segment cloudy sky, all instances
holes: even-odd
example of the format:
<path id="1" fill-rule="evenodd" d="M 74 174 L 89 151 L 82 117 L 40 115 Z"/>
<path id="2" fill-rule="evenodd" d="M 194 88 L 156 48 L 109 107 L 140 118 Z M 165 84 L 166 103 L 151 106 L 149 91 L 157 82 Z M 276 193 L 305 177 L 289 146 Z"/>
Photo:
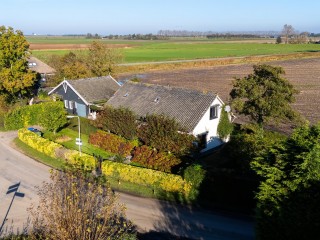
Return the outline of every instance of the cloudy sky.
<path id="1" fill-rule="evenodd" d="M 16 29 L 22 30 L 25 34 L 84 34 L 88 33 L 111 34 L 156 33 L 161 30 L 214 31 L 218 32 L 237 31 L 281 31 L 284 24 L 290 24 L 297 30 L 301 32 L 306 31 L 320 34 L 320 21 L 319 17 L 320 1 L 314 0 L 234 0 L 112 0 L 0 0 L 1 11 L 0 18 L 0 25 L 10 26 Z"/>

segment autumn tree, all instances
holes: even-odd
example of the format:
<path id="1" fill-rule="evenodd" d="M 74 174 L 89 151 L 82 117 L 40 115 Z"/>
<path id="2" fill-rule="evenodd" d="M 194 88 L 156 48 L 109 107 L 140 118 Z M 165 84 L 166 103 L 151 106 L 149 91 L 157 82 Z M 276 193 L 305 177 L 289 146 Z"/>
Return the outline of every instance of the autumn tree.
<path id="1" fill-rule="evenodd" d="M 36 78 L 36 74 L 28 69 L 29 45 L 22 32 L 18 30 L 14 31 L 14 29 L 10 27 L 0 26 L 0 95 L 5 96 L 6 101 L 11 102 L 19 97 L 28 96 L 32 91 Z"/>
<path id="2" fill-rule="evenodd" d="M 292 26 L 292 25 L 285 24 L 283 27 L 282 31 L 282 35 L 283 35 L 285 39 L 285 40 L 286 45 L 289 41 L 289 38 L 295 34 L 295 31 L 293 27 Z"/>
<path id="3" fill-rule="evenodd" d="M 319 186 L 320 188 L 320 124 L 312 126 L 305 125 L 295 130 L 291 137 L 283 141 L 277 142 L 260 152 L 260 156 L 255 158 L 251 163 L 251 167 L 261 178 L 259 189 L 256 195 L 257 203 L 256 219 L 257 239 L 318 239 L 320 235 L 319 221 L 320 211 L 319 203 L 320 199 Z"/>
<path id="4" fill-rule="evenodd" d="M 281 120 L 293 120 L 298 115 L 292 108 L 290 104 L 295 101 L 294 94 L 297 92 L 289 81 L 281 76 L 285 71 L 280 67 L 276 67 L 268 65 L 255 65 L 253 73 L 241 78 L 236 78 L 233 82 L 233 88 L 230 93 L 232 105 L 237 112 L 248 116 L 261 127 L 267 123 L 272 121 L 277 122 Z"/>
<path id="5" fill-rule="evenodd" d="M 30 231 L 30 239 L 89 239 L 93 240 L 98 239 L 135 239 L 133 231 L 134 229 L 133 224 L 125 218 L 125 210 L 123 205 L 118 203 L 117 196 L 112 192 L 110 188 L 104 186 L 92 177 L 87 176 L 79 171 L 63 172 L 53 171 L 51 174 L 51 182 L 47 182 L 38 190 L 39 202 L 39 206 L 33 206 L 30 210 L 32 221 L 32 228 Z"/>
<path id="6" fill-rule="evenodd" d="M 106 47 L 103 43 L 97 41 L 93 41 L 89 49 L 88 61 L 89 67 L 95 77 L 96 76 L 114 75 L 116 71 L 116 65 L 122 60 L 122 56 L 118 50 L 114 48 L 110 48 Z"/>

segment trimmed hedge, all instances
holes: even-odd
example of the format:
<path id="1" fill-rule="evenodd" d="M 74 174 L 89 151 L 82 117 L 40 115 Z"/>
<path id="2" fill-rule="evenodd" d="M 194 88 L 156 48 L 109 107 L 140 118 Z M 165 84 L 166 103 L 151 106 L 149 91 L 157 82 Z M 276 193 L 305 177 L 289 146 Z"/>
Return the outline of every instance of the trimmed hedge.
<path id="1" fill-rule="evenodd" d="M 178 193 L 188 199 L 192 187 L 190 183 L 178 175 L 169 174 L 162 172 L 133 166 L 116 162 L 104 161 L 102 164 L 102 170 L 103 174 L 117 179 L 120 181 L 125 181 L 146 186 L 156 187 L 168 192 Z M 26 129 L 20 129 L 18 132 L 18 136 L 21 141 L 43 153 L 56 158 L 63 158 L 69 163 L 87 170 L 93 170 L 96 166 L 95 157 L 82 153 L 81 157 L 78 151 L 65 149 L 59 144 L 55 143 L 43 138 L 32 132 Z"/>
<path id="2" fill-rule="evenodd" d="M 92 170 L 96 167 L 94 157 L 84 153 L 80 155 L 78 151 L 66 149 L 62 145 L 53 142 L 47 139 L 43 138 L 32 132 L 26 129 L 18 129 L 18 138 L 23 142 L 29 146 L 51 157 L 56 158 L 61 158 L 65 160 L 69 163 L 75 166 L 80 167 L 86 170 Z"/>
<path id="3" fill-rule="evenodd" d="M 150 169 L 140 168 L 133 166 L 125 164 L 112 162 L 108 161 L 104 161 L 102 164 L 102 172 L 107 176 L 111 177 L 116 178 L 120 181 L 125 181 L 142 185 L 147 186 L 158 187 L 168 192 L 174 192 L 182 194 L 188 199 L 191 189 L 191 184 L 183 179 L 182 177 L 178 175 L 168 174 L 163 172 L 157 171 Z"/>

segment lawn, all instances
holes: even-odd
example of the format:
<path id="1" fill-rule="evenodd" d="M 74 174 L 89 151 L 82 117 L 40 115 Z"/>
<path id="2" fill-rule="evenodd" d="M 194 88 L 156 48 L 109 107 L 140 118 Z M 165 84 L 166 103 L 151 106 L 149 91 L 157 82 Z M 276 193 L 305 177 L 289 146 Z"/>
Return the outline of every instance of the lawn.
<path id="1" fill-rule="evenodd" d="M 79 146 L 75 144 L 75 140 L 79 137 L 78 132 L 79 131 L 74 131 L 68 128 L 64 128 L 55 135 L 53 133 L 49 132 L 44 132 L 43 138 L 47 138 L 60 144 L 69 149 L 79 150 Z M 83 145 L 81 147 L 81 151 L 84 153 L 91 155 L 98 155 L 102 157 L 103 159 L 107 159 L 114 155 L 90 144 L 89 143 L 89 136 L 85 134 L 80 134 Z"/>

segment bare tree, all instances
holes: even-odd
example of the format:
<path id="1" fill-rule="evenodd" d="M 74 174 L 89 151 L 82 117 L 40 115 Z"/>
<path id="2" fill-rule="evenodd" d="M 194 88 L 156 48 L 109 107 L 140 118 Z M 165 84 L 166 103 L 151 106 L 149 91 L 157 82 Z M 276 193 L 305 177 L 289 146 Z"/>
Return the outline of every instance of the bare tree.
<path id="1" fill-rule="evenodd" d="M 289 38 L 296 33 L 295 32 L 295 31 L 293 27 L 292 26 L 292 25 L 285 24 L 283 27 L 282 34 L 283 35 L 285 39 L 285 40 L 286 45 L 289 41 Z"/>
<path id="2" fill-rule="evenodd" d="M 38 193 L 40 200 L 38 206 L 32 206 L 30 210 L 33 226 L 30 232 L 30 239 L 88 239 L 92 240 L 101 239 L 135 239 L 135 234 L 132 234 L 133 224 L 126 220 L 123 205 L 117 203 L 117 198 L 110 189 L 98 183 L 95 179 L 86 177 L 80 171 L 74 172 L 61 172 L 53 171 L 51 174 L 51 183 L 44 183 L 43 187 L 38 189 Z"/>

